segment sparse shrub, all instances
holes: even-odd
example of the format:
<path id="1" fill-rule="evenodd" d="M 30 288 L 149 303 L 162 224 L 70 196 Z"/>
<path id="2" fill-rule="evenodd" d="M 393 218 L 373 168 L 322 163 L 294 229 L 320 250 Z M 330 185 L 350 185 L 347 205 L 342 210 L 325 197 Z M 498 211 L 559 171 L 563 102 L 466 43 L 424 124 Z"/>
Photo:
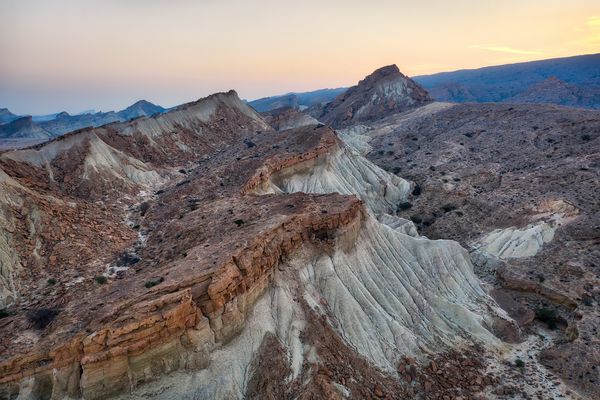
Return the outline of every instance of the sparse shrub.
<path id="1" fill-rule="evenodd" d="M 518 357 L 515 361 L 515 366 L 519 368 L 524 368 L 525 364 L 524 361 L 523 361 L 519 358 Z"/>
<path id="2" fill-rule="evenodd" d="M 179 169 L 178 172 L 182 174 L 187 174 L 187 171 L 184 169 Z"/>
<path id="3" fill-rule="evenodd" d="M 133 265 L 137 263 L 141 260 L 139 256 L 133 252 L 125 251 L 119 255 L 119 257 L 117 260 L 117 266 L 122 267 L 127 267 Z"/>
<path id="4" fill-rule="evenodd" d="M 47 284 L 51 286 L 56 284 L 56 282 L 57 282 L 55 278 L 50 278 L 47 280 Z"/>
<path id="5" fill-rule="evenodd" d="M 412 206 L 413 205 L 409 202 L 403 202 L 398 205 L 397 209 L 398 213 L 400 211 L 404 211 L 410 209 Z"/>
<path id="6" fill-rule="evenodd" d="M 589 134 L 585 134 L 581 136 L 581 139 L 584 141 L 590 141 L 591 139 L 590 135 Z"/>
<path id="7" fill-rule="evenodd" d="M 7 317 L 11 315 L 6 309 L 0 309 L 0 319 Z"/>
<path id="8" fill-rule="evenodd" d="M 540 274 L 539 275 L 538 273 L 537 278 L 540 283 L 542 283 L 546 280 L 545 279 L 544 275 Z"/>
<path id="9" fill-rule="evenodd" d="M 422 220 L 421 216 L 417 215 L 412 215 L 410 218 L 411 221 L 416 224 L 420 224 L 422 221 Z"/>
<path id="10" fill-rule="evenodd" d="M 233 222 L 238 226 L 238 227 L 242 225 L 243 223 L 244 225 L 244 221 L 242 219 L 238 219 Z"/>
<path id="11" fill-rule="evenodd" d="M 51 323 L 58 313 L 58 311 L 53 309 L 47 308 L 42 308 L 28 313 L 27 317 L 30 322 L 33 323 L 34 327 L 39 330 L 43 329 Z"/>
<path id="12" fill-rule="evenodd" d="M 535 313 L 537 319 L 541 322 L 545 323 L 549 329 L 553 330 L 557 328 L 558 318 L 556 314 L 555 310 L 543 307 L 544 308 L 537 309 Z"/>
<path id="13" fill-rule="evenodd" d="M 442 209 L 445 213 L 455 210 L 457 207 L 454 205 L 449 203 L 447 204 L 446 204 L 441 207 Z"/>
<path id="14" fill-rule="evenodd" d="M 108 280 L 107 279 L 105 276 L 99 275 L 101 276 L 97 276 L 93 279 L 95 279 L 96 283 L 101 284 L 106 284 Z"/>
<path id="15" fill-rule="evenodd" d="M 149 202 L 145 201 L 140 204 L 140 210 L 141 216 L 144 216 L 148 210 L 149 210 L 150 206 Z"/>
<path id="16" fill-rule="evenodd" d="M 164 278 L 162 277 L 158 277 L 160 278 L 153 279 L 146 282 L 144 286 L 147 288 L 151 288 L 163 282 L 164 280 Z"/>
<path id="17" fill-rule="evenodd" d="M 392 170 L 393 173 L 396 174 L 400 173 L 401 169 L 400 167 L 394 167 Z"/>
<path id="18" fill-rule="evenodd" d="M 423 226 L 428 227 L 432 225 L 435 221 L 435 219 L 434 217 L 430 217 L 423 220 Z"/>
<path id="19" fill-rule="evenodd" d="M 422 192 L 422 190 L 420 186 L 416 184 L 412 191 L 412 195 L 415 196 L 419 196 Z"/>

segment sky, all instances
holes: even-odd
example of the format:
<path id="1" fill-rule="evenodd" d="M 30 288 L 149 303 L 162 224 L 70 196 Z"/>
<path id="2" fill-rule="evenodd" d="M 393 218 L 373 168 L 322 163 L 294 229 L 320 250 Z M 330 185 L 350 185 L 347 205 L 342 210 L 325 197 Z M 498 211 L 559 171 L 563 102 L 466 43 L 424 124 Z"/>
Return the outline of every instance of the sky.
<path id="1" fill-rule="evenodd" d="M 459 69 L 600 52 L 600 0 L 514 0 L 492 1 L 470 0 L 422 0 L 418 1 L 390 0 L 91 0 L 0 0 L 0 108 L 7 107 L 14 113 L 41 115 L 65 110 L 72 113 L 92 109 L 105 111 L 121 109 L 141 98 L 166 106 L 192 101 L 215 92 L 235 89 L 243 99 L 251 99 L 294 91 L 305 91 L 328 87 L 351 86 L 378 67 L 394 63 L 407 75 L 412 76 Z"/>

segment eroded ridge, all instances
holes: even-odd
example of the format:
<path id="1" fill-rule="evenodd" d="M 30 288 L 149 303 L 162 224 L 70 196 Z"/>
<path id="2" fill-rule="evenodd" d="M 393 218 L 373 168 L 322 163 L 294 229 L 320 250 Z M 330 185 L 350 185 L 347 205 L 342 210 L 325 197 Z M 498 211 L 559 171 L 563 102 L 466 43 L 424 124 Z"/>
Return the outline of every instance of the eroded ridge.
<path id="1" fill-rule="evenodd" d="M 19 292 L 9 317 L 2 320 L 2 356 L 0 362 L 0 394 L 6 397 L 105 398 L 127 392 L 127 397 L 230 398 L 250 397 L 259 379 L 252 367 L 271 340 L 290 372 L 283 377 L 291 384 L 289 393 L 304 393 L 327 397 L 347 395 L 356 398 L 381 391 L 372 382 L 387 382 L 387 388 L 403 393 L 395 373 L 398 362 L 407 354 L 419 356 L 479 342 L 492 345 L 497 341 L 490 332 L 503 316 L 473 276 L 466 254 L 455 242 L 426 240 L 378 222 L 372 213 L 391 214 L 410 189 L 410 183 L 384 172 L 344 146 L 329 127 L 311 126 L 279 132 L 269 129 L 258 115 L 229 93 L 212 109 L 213 97 L 198 111 L 195 106 L 131 124 L 116 125 L 110 136 L 102 137 L 105 128 L 77 133 L 62 139 L 88 143 L 87 137 L 99 138 L 107 145 L 120 143 L 119 151 L 139 161 L 161 178 L 161 183 L 129 179 L 127 185 L 106 193 L 79 190 L 82 181 L 101 186 L 107 177 L 89 174 L 89 158 L 90 144 L 73 168 L 63 168 L 68 185 L 57 183 L 55 161 L 36 163 L 53 152 L 44 146 L 2 156 L 8 184 L 75 204 L 75 208 L 110 206 L 102 223 L 91 224 L 90 235 L 99 233 L 110 222 L 130 236 L 105 254 L 64 268 L 65 277 L 49 287 L 38 287 L 25 275 L 12 276 L 23 287 L 35 288 L 30 292 Z M 356 374 L 354 383 L 336 385 L 318 372 L 335 347 L 344 352 Z M 46 325 L 36 327 L 30 313 L 44 308 L 56 313 Z M 58 149 L 52 160 L 72 160 L 77 144 Z M 156 141 L 178 141 L 182 133 L 192 139 L 172 144 L 172 157 Z M 166 123 L 180 113 L 189 123 L 188 128 Z M 121 265 L 118 275 L 101 275 L 110 265 Z M 328 333 L 328 346 L 310 334 L 319 331 Z M 38 180 L 31 184 L 19 170 L 34 172 Z M 27 272 L 43 278 L 44 270 L 26 267 Z M 158 153 L 144 156 L 143 145 Z M 141 127 L 151 126 L 143 136 L 136 136 Z M 138 146 L 126 147 L 131 134 Z M 124 257 L 122 251 L 129 248 L 136 256 Z M 228 125 L 231 138 L 219 133 Z M 17 203 L 3 204 L 13 213 Z M 33 234 L 21 228 L 20 234 L 29 238 Z M 51 255 L 56 245 L 45 241 Z M 110 159 L 121 166 L 123 159 Z"/>

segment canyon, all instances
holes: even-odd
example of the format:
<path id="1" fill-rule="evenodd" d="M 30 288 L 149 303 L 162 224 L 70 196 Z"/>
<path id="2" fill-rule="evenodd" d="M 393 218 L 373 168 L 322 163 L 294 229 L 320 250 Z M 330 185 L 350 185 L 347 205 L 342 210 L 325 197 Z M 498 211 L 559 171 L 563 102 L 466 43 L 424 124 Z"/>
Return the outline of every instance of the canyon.
<path id="1" fill-rule="evenodd" d="M 239 399 L 564 398 L 594 398 L 599 392 L 597 344 L 598 258 L 598 139 L 599 112 L 550 106 L 493 104 L 460 105 L 434 102 L 425 90 L 393 66 L 381 68 L 328 103 L 316 103 L 301 111 L 295 106 L 259 113 L 230 90 L 154 115 L 75 131 L 38 145 L 0 153 L 0 399 L 117 398 Z"/>

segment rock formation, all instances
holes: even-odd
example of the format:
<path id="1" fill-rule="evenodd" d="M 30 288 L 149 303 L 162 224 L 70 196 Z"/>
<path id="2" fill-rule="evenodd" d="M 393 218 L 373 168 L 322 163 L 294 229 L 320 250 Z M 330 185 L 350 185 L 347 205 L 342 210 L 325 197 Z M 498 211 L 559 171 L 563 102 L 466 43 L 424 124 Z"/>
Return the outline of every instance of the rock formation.
<path id="1" fill-rule="evenodd" d="M 390 65 L 377 70 L 330 102 L 322 106 L 317 106 L 309 111 L 319 121 L 337 128 L 345 127 L 349 125 L 379 119 L 385 116 L 400 112 L 423 105 L 431 101 L 430 97 L 423 88 L 401 73 L 396 65 Z"/>
<path id="2" fill-rule="evenodd" d="M 320 397 L 407 396 L 412 389 L 402 385 L 396 368 L 411 356 L 423 363 L 430 357 L 444 363 L 447 352 L 467 350 L 476 343 L 500 350 L 501 342 L 492 334 L 511 325 L 507 316 L 484 291 L 474 274 L 466 251 L 453 241 L 431 241 L 418 235 L 394 214 L 412 188 L 411 183 L 378 168 L 343 144 L 331 128 L 314 125 L 276 132 L 256 113 L 231 92 L 212 96 L 153 117 L 75 132 L 35 147 L 0 154 L 2 194 L 2 302 L 6 308 L 1 323 L 0 396 L 101 399 L 124 394 L 129 398 L 223 398 L 264 397 L 266 386 L 291 382 L 280 396 L 309 395 Z M 259 362 L 281 364 L 279 381 L 265 376 L 269 371 L 253 367 Z M 329 376 L 321 371 L 336 366 L 338 357 L 346 357 L 346 367 Z"/>
<path id="3" fill-rule="evenodd" d="M 0 153 L 0 398 L 246 399 L 283 398 L 316 399 L 413 398 L 575 398 L 598 395 L 597 311 L 597 198 L 597 113 L 551 106 L 457 105 L 430 102 L 426 93 L 392 66 L 382 68 L 323 108 L 319 120 L 344 129 L 336 131 L 295 110 L 276 110 L 262 116 L 230 90 L 152 116 L 76 131 L 36 146 Z"/>

